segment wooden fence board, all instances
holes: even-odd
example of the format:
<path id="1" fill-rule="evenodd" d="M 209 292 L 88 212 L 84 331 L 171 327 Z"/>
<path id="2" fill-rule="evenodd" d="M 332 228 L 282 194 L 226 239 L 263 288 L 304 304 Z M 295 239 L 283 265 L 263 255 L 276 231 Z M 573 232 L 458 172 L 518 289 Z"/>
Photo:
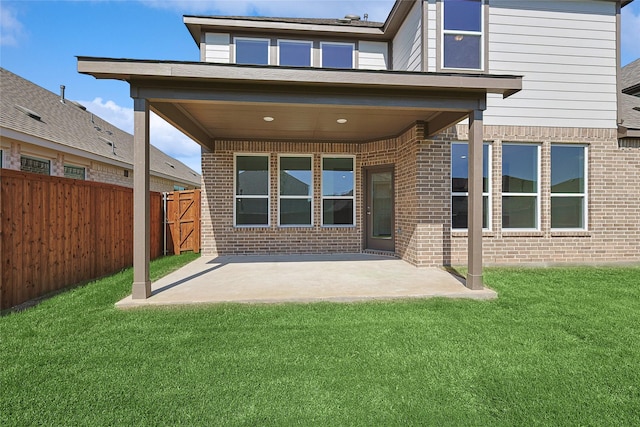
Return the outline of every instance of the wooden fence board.
<path id="1" fill-rule="evenodd" d="M 6 309 L 59 289 L 107 275 L 132 265 L 133 257 L 133 193 L 132 189 L 107 184 L 34 174 L 2 169 L 0 175 L 0 260 L 2 267 L 0 274 L 0 309 Z M 162 193 L 151 193 L 152 213 L 150 217 L 151 233 L 151 259 L 163 254 L 163 212 Z"/>

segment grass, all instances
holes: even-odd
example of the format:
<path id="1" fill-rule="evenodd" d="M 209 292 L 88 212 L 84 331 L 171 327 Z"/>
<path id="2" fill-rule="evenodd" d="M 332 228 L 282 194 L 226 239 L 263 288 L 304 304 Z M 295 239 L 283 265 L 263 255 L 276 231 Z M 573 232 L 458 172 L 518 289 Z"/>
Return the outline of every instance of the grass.
<path id="1" fill-rule="evenodd" d="M 491 302 L 441 299 L 343 304 L 226 305 L 120 311 L 113 304 L 130 291 L 131 270 L 57 296 L 29 310 L 0 318 L 0 425 L 520 425 L 640 425 L 640 267 L 615 268 L 486 269 L 486 282 L 500 293 L 499 299 Z M 151 264 L 155 278 L 193 257 L 165 258 Z"/>

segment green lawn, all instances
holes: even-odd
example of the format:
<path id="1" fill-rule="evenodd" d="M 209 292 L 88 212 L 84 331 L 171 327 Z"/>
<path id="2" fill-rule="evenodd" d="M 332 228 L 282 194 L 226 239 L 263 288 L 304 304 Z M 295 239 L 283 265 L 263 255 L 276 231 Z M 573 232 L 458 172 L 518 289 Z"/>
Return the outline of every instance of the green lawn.
<path id="1" fill-rule="evenodd" d="M 620 268 L 486 269 L 486 282 L 500 293 L 497 301 L 477 301 L 440 299 L 341 304 L 229 305 L 119 311 L 113 304 L 129 292 L 133 274 L 130 270 L 59 295 L 31 309 L 0 318 L 0 426 L 27 425 L 506 425 L 603 425 L 607 426 L 640 425 L 640 267 Z M 192 255 L 162 259 L 151 264 L 155 278 L 190 259 Z"/>

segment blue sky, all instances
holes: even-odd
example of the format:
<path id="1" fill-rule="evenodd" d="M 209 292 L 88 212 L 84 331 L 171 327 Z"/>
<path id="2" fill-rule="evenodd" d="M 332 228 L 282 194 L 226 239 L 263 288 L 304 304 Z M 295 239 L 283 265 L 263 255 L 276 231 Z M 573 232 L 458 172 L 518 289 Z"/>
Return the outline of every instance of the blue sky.
<path id="1" fill-rule="evenodd" d="M 76 56 L 89 56 L 142 59 L 161 59 L 195 61 L 199 60 L 198 48 L 182 22 L 182 14 L 225 15 L 248 15 L 338 18 L 350 13 L 362 15 L 368 13 L 370 20 L 384 21 L 395 0 L 299 0 L 295 1 L 271 0 L 235 0 L 231 1 L 203 0 L 81 0 L 74 1 L 34 0 L 0 0 L 0 66 L 56 93 L 61 83 L 65 85 L 67 98 L 82 102 L 91 111 L 127 131 L 132 132 L 133 126 L 132 104 L 127 84 L 123 82 L 97 80 L 89 76 L 78 74 Z M 151 142 L 166 153 L 179 159 L 199 172 L 200 147 L 156 117 L 152 121 Z M 623 9 L 622 65 L 640 57 L 640 0 Z"/>

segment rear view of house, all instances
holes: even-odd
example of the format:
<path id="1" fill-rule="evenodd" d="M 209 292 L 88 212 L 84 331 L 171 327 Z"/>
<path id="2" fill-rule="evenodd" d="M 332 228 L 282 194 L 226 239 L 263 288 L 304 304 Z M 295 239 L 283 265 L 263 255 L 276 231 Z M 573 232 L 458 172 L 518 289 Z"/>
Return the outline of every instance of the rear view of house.
<path id="1" fill-rule="evenodd" d="M 80 57 L 78 71 L 100 78 L 115 78 L 129 81 L 136 106 L 136 148 L 143 159 L 148 142 L 148 112 L 150 108 L 203 146 L 203 251 L 204 255 L 321 253 L 374 251 L 393 254 L 419 267 L 468 263 L 467 287 L 482 287 L 482 263 L 538 263 L 640 261 L 639 171 L 640 150 L 632 135 L 619 128 L 619 37 L 620 9 L 630 1 L 586 0 L 532 1 L 494 0 L 397 0 L 384 24 L 350 16 L 339 19 L 315 19 L 214 16 L 184 16 L 184 21 L 201 53 L 197 62 L 151 61 Z M 138 261 L 133 297 L 148 295 L 148 276 L 143 260 Z M 148 183 L 140 182 L 138 202 L 144 204 Z M 144 249 L 144 220 L 141 216 L 137 240 Z"/>

